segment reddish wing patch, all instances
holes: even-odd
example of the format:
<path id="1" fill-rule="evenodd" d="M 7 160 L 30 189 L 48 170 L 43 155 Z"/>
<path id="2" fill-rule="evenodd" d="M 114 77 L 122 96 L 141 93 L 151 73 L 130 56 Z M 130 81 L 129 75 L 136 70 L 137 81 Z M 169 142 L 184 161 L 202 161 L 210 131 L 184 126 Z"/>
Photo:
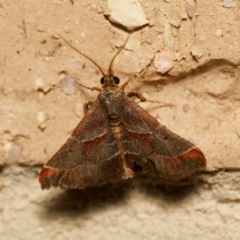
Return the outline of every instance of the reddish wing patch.
<path id="1" fill-rule="evenodd" d="M 197 148 L 194 148 L 184 153 L 182 153 L 175 157 L 166 157 L 159 155 L 153 154 L 149 157 L 150 161 L 152 161 L 158 173 L 159 177 L 167 179 L 177 179 L 185 177 L 189 175 L 195 171 L 204 168 L 206 165 L 206 160 L 202 152 Z"/>
<path id="2" fill-rule="evenodd" d="M 153 149 L 153 139 L 151 134 L 147 133 L 139 133 L 128 131 L 129 134 L 133 142 L 135 143 L 139 150 L 143 150 L 139 152 L 143 153 L 141 154 L 147 155 L 151 153 Z M 143 148 L 144 145 L 144 150 Z"/>
<path id="3" fill-rule="evenodd" d="M 106 136 L 107 132 L 101 136 L 98 137 L 92 140 L 86 141 L 85 140 L 82 144 L 82 150 L 86 155 L 89 149 L 90 150 L 94 145 L 98 145 L 102 143 L 104 140 Z"/>
<path id="4" fill-rule="evenodd" d="M 39 177 L 39 181 L 41 184 L 42 189 L 48 189 L 52 186 L 57 186 L 60 178 L 61 176 L 61 171 L 57 169 L 47 167 L 43 167 L 41 170 Z"/>

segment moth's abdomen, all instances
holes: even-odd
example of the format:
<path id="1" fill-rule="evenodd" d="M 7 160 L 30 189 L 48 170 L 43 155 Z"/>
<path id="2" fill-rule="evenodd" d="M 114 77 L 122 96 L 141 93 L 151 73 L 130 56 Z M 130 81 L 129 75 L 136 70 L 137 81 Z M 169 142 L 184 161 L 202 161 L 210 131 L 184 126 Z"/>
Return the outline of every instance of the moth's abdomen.
<path id="1" fill-rule="evenodd" d="M 110 126 L 115 140 L 117 144 L 118 150 L 120 153 L 121 158 L 123 163 L 124 171 L 123 179 L 132 178 L 134 175 L 134 173 L 131 168 L 129 168 L 126 162 L 125 155 L 126 149 L 124 149 L 124 142 L 125 138 L 124 133 L 125 130 L 120 119 L 118 121 L 118 119 L 114 121 L 109 121 Z"/>
<path id="2" fill-rule="evenodd" d="M 116 120 L 118 121 L 109 121 L 110 126 L 113 133 L 114 137 L 117 141 L 118 138 L 118 140 L 122 139 L 123 133 L 123 126 L 120 120 Z"/>

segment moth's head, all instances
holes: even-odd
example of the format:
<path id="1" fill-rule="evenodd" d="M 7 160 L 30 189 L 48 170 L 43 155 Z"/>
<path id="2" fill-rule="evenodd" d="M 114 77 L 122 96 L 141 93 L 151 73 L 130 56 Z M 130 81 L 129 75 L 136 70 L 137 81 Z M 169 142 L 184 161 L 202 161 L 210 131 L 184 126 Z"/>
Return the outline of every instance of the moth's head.
<path id="1" fill-rule="evenodd" d="M 105 76 L 103 76 L 100 80 L 101 85 L 102 83 L 103 88 L 110 87 L 117 87 L 120 82 L 120 80 L 117 76 L 107 75 Z"/>

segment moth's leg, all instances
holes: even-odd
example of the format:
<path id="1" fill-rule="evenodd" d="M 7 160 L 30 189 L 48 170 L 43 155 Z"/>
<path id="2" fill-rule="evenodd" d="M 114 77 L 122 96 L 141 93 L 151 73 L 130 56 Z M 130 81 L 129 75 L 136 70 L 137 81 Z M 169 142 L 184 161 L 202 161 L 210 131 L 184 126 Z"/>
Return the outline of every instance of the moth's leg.
<path id="1" fill-rule="evenodd" d="M 134 97 L 138 98 L 141 102 L 144 102 L 148 100 L 142 95 L 144 94 L 137 92 L 132 91 L 134 92 L 129 92 L 127 95 L 127 97 L 131 98 L 129 97 Z"/>
<path id="2" fill-rule="evenodd" d="M 94 103 L 93 101 L 87 101 L 89 102 L 85 102 L 83 107 L 84 115 L 89 111 L 91 107 Z"/>
<path id="3" fill-rule="evenodd" d="M 91 104 L 92 106 L 94 102 L 90 101 L 89 101 L 83 104 L 85 105 L 83 107 L 84 115 L 88 112 L 91 107 Z M 102 88 L 94 86 L 92 87 L 88 87 L 78 82 L 79 85 L 83 87 L 92 91 L 96 90 L 100 92 L 102 89 Z"/>
<path id="4" fill-rule="evenodd" d="M 90 87 L 84 85 L 78 82 L 77 82 L 79 85 L 83 87 L 92 91 L 96 90 L 97 91 L 101 92 L 102 88 L 96 86 Z"/>
<path id="5" fill-rule="evenodd" d="M 132 77 L 129 78 L 122 84 L 120 88 L 122 89 L 120 90 L 124 90 L 125 88 L 128 84 L 130 82 L 136 78 L 137 78 L 143 74 L 145 72 L 146 72 L 152 63 L 154 59 L 154 57 L 140 72 L 136 74 Z"/>
<path id="6" fill-rule="evenodd" d="M 161 105 L 158 107 L 173 106 L 175 105 L 171 103 L 169 103 L 163 102 L 150 100 L 145 98 L 142 93 L 136 92 L 129 92 L 127 95 L 127 97 L 135 97 L 139 99 L 140 101 L 137 103 L 142 102 L 148 102 L 157 103 Z"/>

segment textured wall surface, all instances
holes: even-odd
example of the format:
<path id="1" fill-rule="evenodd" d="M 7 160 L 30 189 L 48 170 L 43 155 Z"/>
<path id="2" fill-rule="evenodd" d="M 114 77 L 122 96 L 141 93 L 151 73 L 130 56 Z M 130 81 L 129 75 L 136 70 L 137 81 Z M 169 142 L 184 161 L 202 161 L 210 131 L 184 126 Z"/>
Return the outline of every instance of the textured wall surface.
<path id="1" fill-rule="evenodd" d="M 67 46 L 56 34 L 61 34 L 79 49 L 95 60 L 106 71 L 116 49 L 123 44 L 128 32 L 125 28 L 111 23 L 108 17 L 111 13 L 107 1 L 87 0 L 79 1 L 75 0 L 31 1 L 27 0 L 15 1 L 2 0 L 0 4 L 0 162 L 0 239 L 113 239 L 210 239 L 239 239 L 240 209 L 239 201 L 240 137 L 240 106 L 239 61 L 240 55 L 239 2 L 235 0 L 211 1 L 165 1 L 141 0 L 141 6 L 149 23 L 132 33 L 128 43 L 114 63 L 114 72 L 123 80 L 139 71 L 146 66 L 158 51 L 169 51 L 172 57 L 172 69 L 164 74 L 157 73 L 153 65 L 141 79 L 137 79 L 129 85 L 127 91 L 136 90 L 143 93 L 150 100 L 171 103 L 172 107 L 167 106 L 163 107 L 158 103 L 140 103 L 140 105 L 169 129 L 196 144 L 205 153 L 207 160 L 207 167 L 205 171 L 189 179 L 173 183 L 165 183 L 141 177 L 116 184 L 78 191 L 66 191 L 59 189 L 41 190 L 38 181 L 39 168 L 61 147 L 83 116 L 82 107 L 85 101 L 94 100 L 98 94 L 79 87 L 73 79 L 89 86 L 99 86 L 100 73 L 93 64 Z"/>
<path id="2" fill-rule="evenodd" d="M 16 166 L 7 168 L 1 172 L 0 179 L 2 186 L 0 198 L 1 223 L 0 227 L 1 239 L 110 239 L 114 238 L 121 239 L 190 239 L 239 239 L 240 205 L 240 174 L 236 172 L 224 172 L 213 174 L 203 174 L 193 179 L 183 181 L 177 184 L 171 185 L 147 181 L 143 179 L 130 180 L 114 185 L 108 185 L 98 188 L 89 188 L 83 191 L 78 190 L 64 191 L 60 189 L 54 189 L 42 192 L 37 181 L 39 168 L 24 168 Z"/>

